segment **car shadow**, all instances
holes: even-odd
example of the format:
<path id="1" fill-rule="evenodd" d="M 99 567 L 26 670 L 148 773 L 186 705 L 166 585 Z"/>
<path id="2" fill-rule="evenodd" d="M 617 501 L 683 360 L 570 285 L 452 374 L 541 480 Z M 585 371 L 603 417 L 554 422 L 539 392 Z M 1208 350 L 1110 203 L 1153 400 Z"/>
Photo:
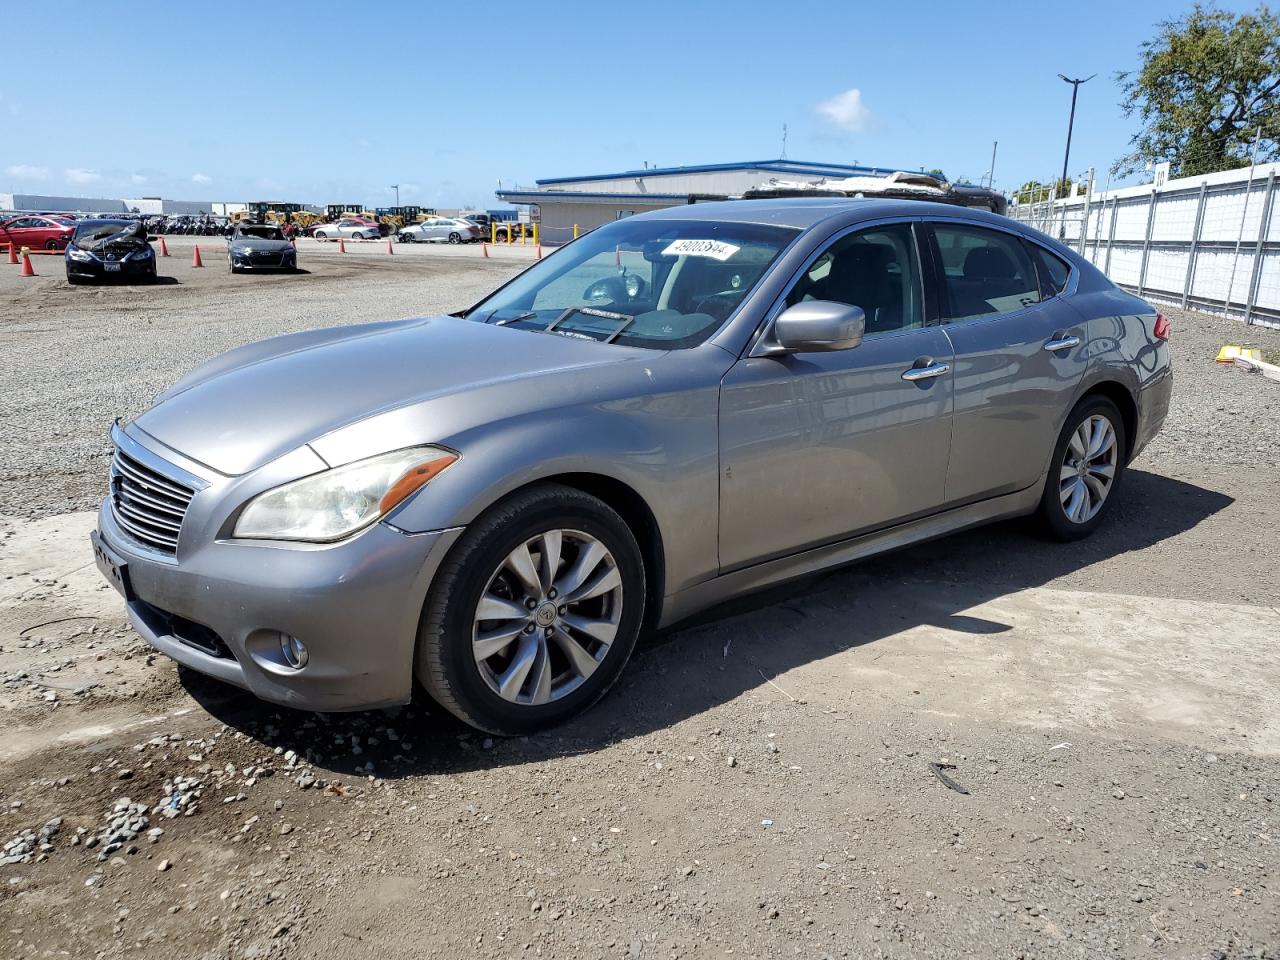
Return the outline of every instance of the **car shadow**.
<path id="1" fill-rule="evenodd" d="M 489 738 L 464 725 L 421 693 L 412 705 L 394 710 L 326 715 L 295 711 L 262 703 L 246 693 L 185 669 L 180 672 L 184 687 L 212 716 L 270 748 L 294 751 L 317 766 L 316 776 L 377 776 L 389 779 L 538 762 L 554 757 L 586 753 L 678 723 L 761 686 L 793 668 L 925 624 L 984 638 L 1011 631 L 1011 625 L 974 616 L 966 611 L 1001 596 L 1044 585 L 1086 566 L 1149 547 L 1193 528 L 1233 503 L 1232 497 L 1188 482 L 1130 469 L 1107 521 L 1089 539 L 1065 545 L 1040 538 L 1027 521 L 1008 521 L 942 538 L 720 605 L 676 627 L 642 639 L 615 689 L 587 713 L 547 733 L 508 740 Z M 904 582 L 947 585 L 947 589 L 925 590 L 907 606 L 892 588 Z"/>

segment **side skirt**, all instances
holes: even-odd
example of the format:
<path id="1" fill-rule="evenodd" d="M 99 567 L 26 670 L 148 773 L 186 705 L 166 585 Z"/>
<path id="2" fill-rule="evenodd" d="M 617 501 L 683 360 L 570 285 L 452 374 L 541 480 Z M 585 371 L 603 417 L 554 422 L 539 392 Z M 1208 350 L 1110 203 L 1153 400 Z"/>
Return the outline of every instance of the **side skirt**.
<path id="1" fill-rule="evenodd" d="M 823 546 L 735 571 L 700 583 L 665 598 L 659 627 L 664 628 L 718 603 L 787 581 L 851 563 L 870 556 L 898 549 L 998 520 L 1030 514 L 1036 510 L 1043 486 L 1038 484 L 1024 490 L 950 510 L 852 539 Z"/>

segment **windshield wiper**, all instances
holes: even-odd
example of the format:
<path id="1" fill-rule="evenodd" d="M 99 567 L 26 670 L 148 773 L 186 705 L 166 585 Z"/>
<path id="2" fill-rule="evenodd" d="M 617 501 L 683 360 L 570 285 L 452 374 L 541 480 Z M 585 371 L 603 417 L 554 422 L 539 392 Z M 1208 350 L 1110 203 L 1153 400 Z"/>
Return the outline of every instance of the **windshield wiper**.
<path id="1" fill-rule="evenodd" d="M 494 326 L 503 326 L 533 318 L 537 315 L 536 311 L 528 311 L 514 317 L 501 319 L 493 322 Z"/>

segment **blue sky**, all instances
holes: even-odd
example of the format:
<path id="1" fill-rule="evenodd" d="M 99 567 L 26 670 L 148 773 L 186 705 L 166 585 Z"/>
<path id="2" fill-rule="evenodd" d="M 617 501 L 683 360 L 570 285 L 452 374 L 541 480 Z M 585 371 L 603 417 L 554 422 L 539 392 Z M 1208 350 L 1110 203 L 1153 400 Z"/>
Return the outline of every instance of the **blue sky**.
<path id="1" fill-rule="evenodd" d="M 1060 173 L 1071 89 L 1056 76 L 1099 76 L 1080 89 L 1070 171 L 1098 167 L 1100 182 L 1136 127 L 1122 115 L 1114 72 L 1136 65 L 1139 46 L 1160 19 L 1185 13 L 1191 4 L 1166 0 L 1077 0 L 1071 4 L 917 2 L 828 4 L 615 2 L 330 3 L 231 3 L 7 4 L 3 15 L 7 37 L 40 51 L 30 72 L 0 88 L 0 191 L 221 200 L 277 199 L 390 205 L 398 181 L 403 203 L 493 206 L 496 183 L 528 185 L 540 177 L 778 157 L 785 122 L 789 159 L 940 168 L 953 178 L 985 176 L 994 139 L 1000 141 L 994 180 L 999 189 Z M 1255 4 L 1222 2 L 1221 9 L 1251 9 Z"/>

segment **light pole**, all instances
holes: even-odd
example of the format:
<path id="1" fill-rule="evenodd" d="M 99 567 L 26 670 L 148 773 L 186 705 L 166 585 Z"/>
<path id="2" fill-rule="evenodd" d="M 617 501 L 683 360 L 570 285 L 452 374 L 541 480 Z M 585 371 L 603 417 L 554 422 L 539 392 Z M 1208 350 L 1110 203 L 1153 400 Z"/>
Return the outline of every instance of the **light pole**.
<path id="1" fill-rule="evenodd" d="M 1073 86 L 1071 106 L 1062 177 L 1059 184 L 1067 179 L 1067 170 L 1068 166 L 1072 132 L 1078 87 L 1082 84 L 1094 78 L 1097 74 L 1081 79 L 1071 79 L 1060 73 L 1059 78 Z"/>
<path id="2" fill-rule="evenodd" d="M 395 191 L 396 203 L 397 209 L 400 205 L 399 188 L 399 184 L 391 185 L 391 187 Z"/>

